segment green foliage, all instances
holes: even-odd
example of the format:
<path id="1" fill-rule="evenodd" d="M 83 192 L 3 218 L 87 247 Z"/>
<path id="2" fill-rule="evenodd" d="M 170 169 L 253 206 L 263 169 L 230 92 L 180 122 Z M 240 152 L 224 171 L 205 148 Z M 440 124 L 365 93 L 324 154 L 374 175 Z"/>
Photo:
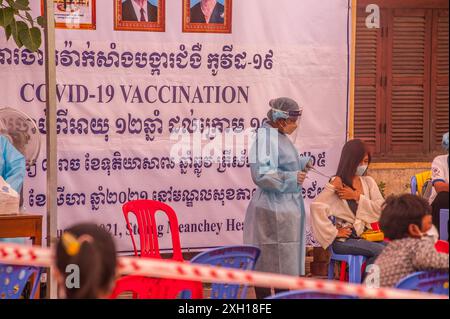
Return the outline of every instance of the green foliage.
<path id="1" fill-rule="evenodd" d="M 29 0 L 0 0 L 0 27 L 4 28 L 7 41 L 12 37 L 19 48 L 23 46 L 33 52 L 37 51 L 41 45 L 42 41 L 41 29 L 44 25 L 44 20 L 42 16 L 38 17 L 35 21 L 30 14 L 31 10 L 29 6 Z"/>

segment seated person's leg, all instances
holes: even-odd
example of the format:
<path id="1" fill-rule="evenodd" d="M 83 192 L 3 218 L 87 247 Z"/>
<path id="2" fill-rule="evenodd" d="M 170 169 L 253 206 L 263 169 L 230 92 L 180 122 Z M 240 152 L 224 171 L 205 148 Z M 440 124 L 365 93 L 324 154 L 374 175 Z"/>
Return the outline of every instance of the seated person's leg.
<path id="1" fill-rule="evenodd" d="M 350 238 L 343 242 L 335 241 L 333 244 L 333 248 L 334 252 L 338 254 L 357 255 L 361 255 L 367 257 L 367 265 L 373 264 L 378 255 L 380 254 L 385 246 L 384 244 L 375 242 L 371 242 L 361 239 L 354 239 Z"/>

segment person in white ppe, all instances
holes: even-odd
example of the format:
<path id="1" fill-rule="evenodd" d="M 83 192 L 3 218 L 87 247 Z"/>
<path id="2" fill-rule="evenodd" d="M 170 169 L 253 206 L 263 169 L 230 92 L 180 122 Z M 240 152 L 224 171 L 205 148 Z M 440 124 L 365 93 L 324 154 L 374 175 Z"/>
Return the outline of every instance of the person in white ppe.
<path id="1" fill-rule="evenodd" d="M 296 276 L 305 275 L 305 210 L 302 195 L 302 185 L 306 177 L 306 172 L 309 165 L 310 157 L 301 157 L 289 137 L 296 136 L 299 122 L 302 112 L 297 102 L 289 98 L 278 98 L 270 101 L 270 109 L 267 115 L 269 120 L 258 129 L 255 140 L 251 148 L 251 174 L 253 181 L 258 187 L 247 208 L 244 224 L 244 244 L 257 246 L 262 251 L 254 270 Z M 255 287 L 256 297 L 260 299 L 269 296 L 271 292 L 270 288 Z M 276 293 L 282 291 L 275 289 Z"/>

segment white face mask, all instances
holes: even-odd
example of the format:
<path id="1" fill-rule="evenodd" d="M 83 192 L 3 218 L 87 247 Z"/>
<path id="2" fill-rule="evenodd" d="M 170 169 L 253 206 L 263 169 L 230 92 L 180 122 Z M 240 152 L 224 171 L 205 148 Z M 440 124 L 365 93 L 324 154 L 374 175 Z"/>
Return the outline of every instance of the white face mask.
<path id="1" fill-rule="evenodd" d="M 426 233 L 422 233 L 422 235 L 421 239 L 424 240 L 430 240 L 435 243 L 439 240 L 439 234 L 437 230 L 433 225 Z"/>
<path id="2" fill-rule="evenodd" d="M 368 168 L 368 165 L 362 165 L 358 166 L 355 174 L 358 176 L 363 176 L 366 172 Z"/>

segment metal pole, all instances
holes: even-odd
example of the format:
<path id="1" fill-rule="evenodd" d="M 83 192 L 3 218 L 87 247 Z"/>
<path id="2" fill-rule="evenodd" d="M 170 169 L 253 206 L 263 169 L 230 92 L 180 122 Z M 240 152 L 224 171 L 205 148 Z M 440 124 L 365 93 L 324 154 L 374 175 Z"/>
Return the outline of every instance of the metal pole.
<path id="1" fill-rule="evenodd" d="M 45 38 L 45 67 L 46 89 L 46 133 L 47 183 L 47 246 L 52 248 L 57 237 L 57 201 L 56 197 L 57 193 L 57 145 L 56 122 L 56 76 L 55 53 L 55 33 L 54 10 L 54 0 L 44 0 L 44 18 L 46 23 L 44 28 Z M 53 269 L 49 268 L 47 274 L 47 297 L 53 299 L 57 299 L 57 286 L 55 278 L 53 274 Z"/>

